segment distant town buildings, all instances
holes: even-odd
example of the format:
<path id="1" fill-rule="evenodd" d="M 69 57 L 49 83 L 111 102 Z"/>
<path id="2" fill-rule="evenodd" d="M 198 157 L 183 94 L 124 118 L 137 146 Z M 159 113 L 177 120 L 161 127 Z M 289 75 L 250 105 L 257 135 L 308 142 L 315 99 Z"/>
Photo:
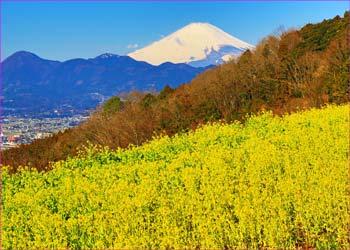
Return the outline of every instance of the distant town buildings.
<path id="1" fill-rule="evenodd" d="M 76 126 L 87 118 L 87 116 L 79 115 L 69 117 L 49 118 L 36 118 L 38 119 L 30 118 L 23 118 L 15 117 L 11 116 L 3 117 L 2 121 L 1 140 L 1 150 L 3 150 L 11 148 L 16 147 L 21 144 L 28 144 L 34 140 L 44 138 L 49 136 L 60 131 L 64 132 L 63 131 L 69 128 Z"/>

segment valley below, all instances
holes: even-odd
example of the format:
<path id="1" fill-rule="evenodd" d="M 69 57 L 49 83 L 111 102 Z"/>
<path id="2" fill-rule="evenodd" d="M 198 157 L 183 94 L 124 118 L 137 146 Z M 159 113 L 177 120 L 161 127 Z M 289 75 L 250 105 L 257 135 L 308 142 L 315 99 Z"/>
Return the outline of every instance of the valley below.
<path id="1" fill-rule="evenodd" d="M 37 116 L 34 118 L 23 117 L 5 116 L 2 117 L 1 143 L 1 150 L 4 150 L 12 148 L 17 147 L 22 144 L 28 144 L 35 140 L 40 139 L 51 136 L 60 132 L 62 133 L 67 129 L 77 126 L 88 118 L 88 116 L 80 115 L 71 115 L 73 116 L 55 117 L 43 117 Z"/>

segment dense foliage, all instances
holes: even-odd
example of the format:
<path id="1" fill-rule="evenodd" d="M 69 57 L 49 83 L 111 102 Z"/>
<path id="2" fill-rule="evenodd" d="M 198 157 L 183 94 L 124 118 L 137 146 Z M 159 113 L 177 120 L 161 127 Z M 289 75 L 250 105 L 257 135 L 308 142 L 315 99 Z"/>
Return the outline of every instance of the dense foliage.
<path id="1" fill-rule="evenodd" d="M 300 31 L 303 41 L 298 45 L 298 49 L 304 50 L 321 51 L 326 50 L 332 40 L 336 36 L 342 36 L 342 32 L 346 29 L 349 24 L 349 20 L 345 18 L 341 18 L 340 16 L 336 16 L 335 18 L 327 20 L 317 24 L 309 24 L 303 27 Z M 348 12 L 344 14 L 348 16 Z"/>
<path id="2" fill-rule="evenodd" d="M 56 163 L 52 171 L 44 172 L 23 169 L 16 174 L 9 174 L 7 167 L 3 169 L 3 184 L 2 239 L 4 248 L 93 248 L 222 248 L 238 247 L 248 249 L 262 247 L 337 249 L 350 247 L 348 203 L 347 169 L 348 131 L 349 105 L 334 106 L 297 113 L 279 118 L 267 113 L 249 118 L 244 125 L 238 122 L 227 125 L 217 123 L 199 128 L 194 132 L 177 136 L 156 138 L 143 146 L 114 151 L 90 147 L 79 157 Z"/>
<path id="3" fill-rule="evenodd" d="M 123 103 L 118 96 L 114 96 L 105 102 L 103 106 L 103 113 L 106 115 L 111 115 L 121 110 Z"/>
<path id="4" fill-rule="evenodd" d="M 326 103 L 343 103 L 348 100 L 349 64 L 349 52 L 347 40 L 349 17 L 349 12 L 345 12 L 344 18 L 336 17 L 318 24 L 309 24 L 299 30 L 286 31 L 277 36 L 270 36 L 264 39 L 257 45 L 255 50 L 245 52 L 239 59 L 206 71 L 195 78 L 191 83 L 183 85 L 176 89 L 167 87 L 156 96 L 151 94 L 133 93 L 131 101 L 125 101 L 121 110 L 107 116 L 102 110 L 91 116 L 89 120 L 78 127 L 45 139 L 36 141 L 30 145 L 24 145 L 18 148 L 4 151 L 1 156 L 4 164 L 12 166 L 12 171 L 16 171 L 19 165 L 30 165 L 40 170 L 51 168 L 49 162 L 67 158 L 77 154 L 79 145 L 86 145 L 87 141 L 114 149 L 118 147 L 126 147 L 131 144 L 139 145 L 150 139 L 156 134 L 162 134 L 173 135 L 178 132 L 187 131 L 207 122 L 222 120 L 229 121 L 244 120 L 247 113 L 255 113 L 261 110 L 272 110 L 275 114 L 280 114 L 310 107 L 318 107 Z"/>

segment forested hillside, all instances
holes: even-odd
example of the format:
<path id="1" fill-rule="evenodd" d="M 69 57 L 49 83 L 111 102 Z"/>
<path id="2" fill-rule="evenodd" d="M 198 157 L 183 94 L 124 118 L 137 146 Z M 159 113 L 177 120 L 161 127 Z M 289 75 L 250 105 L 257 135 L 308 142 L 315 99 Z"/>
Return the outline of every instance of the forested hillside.
<path id="1" fill-rule="evenodd" d="M 256 113 L 263 110 L 272 110 L 276 115 L 312 107 L 319 107 L 327 103 L 345 103 L 348 99 L 349 52 L 348 43 L 349 12 L 345 12 L 344 17 L 338 17 L 315 24 L 309 24 L 299 30 L 292 30 L 284 32 L 276 37 L 272 35 L 265 38 L 257 45 L 255 51 L 246 51 L 239 59 L 206 71 L 195 78 L 192 82 L 173 89 L 166 87 L 157 95 L 132 92 L 123 103 L 115 98 L 93 115 L 89 120 L 78 127 L 42 140 L 35 141 L 31 144 L 2 152 L 2 164 L 11 166 L 11 171 L 15 171 L 19 165 L 29 165 L 40 170 L 52 168 L 49 162 L 63 159 L 77 154 L 78 149 L 89 142 L 106 146 L 111 148 L 126 147 L 130 144 L 139 145 L 159 134 L 171 135 L 196 128 L 201 124 L 219 120 L 230 122 L 237 120 L 243 121 L 248 113 Z"/>

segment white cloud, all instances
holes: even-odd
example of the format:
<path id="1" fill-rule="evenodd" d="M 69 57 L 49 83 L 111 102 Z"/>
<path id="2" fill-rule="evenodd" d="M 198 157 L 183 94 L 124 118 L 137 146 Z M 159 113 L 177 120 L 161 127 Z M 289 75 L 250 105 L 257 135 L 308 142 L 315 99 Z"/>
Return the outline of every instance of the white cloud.
<path id="1" fill-rule="evenodd" d="M 129 44 L 128 46 L 127 44 L 127 49 L 133 49 L 138 47 L 140 45 L 136 44 Z"/>

